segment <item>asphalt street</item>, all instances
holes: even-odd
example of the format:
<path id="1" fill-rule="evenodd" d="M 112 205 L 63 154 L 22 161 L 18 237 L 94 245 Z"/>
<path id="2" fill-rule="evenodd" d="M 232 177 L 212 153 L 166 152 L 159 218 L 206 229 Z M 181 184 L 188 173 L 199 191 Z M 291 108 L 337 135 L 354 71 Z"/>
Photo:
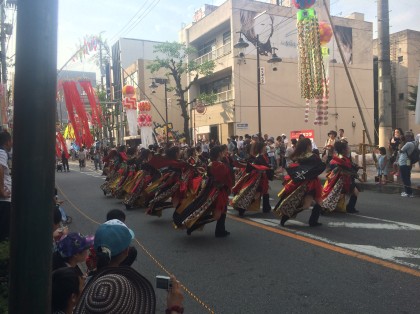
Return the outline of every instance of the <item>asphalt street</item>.
<path id="1" fill-rule="evenodd" d="M 123 209 L 127 216 L 126 224 L 135 232 L 139 255 L 134 267 L 153 283 L 156 275 L 174 274 L 185 288 L 185 313 L 420 313 L 420 198 L 402 198 L 397 194 L 387 194 L 368 191 L 361 193 L 357 206 L 360 214 L 341 214 L 337 213 L 321 216 L 322 227 L 308 228 L 309 211 L 300 213 L 295 220 L 288 221 L 285 228 L 280 226 L 278 218 L 273 214 L 246 214 L 245 218 L 240 218 L 230 209 L 226 225 L 232 236 L 222 239 L 213 237 L 215 224 L 207 225 L 203 231 L 198 231 L 189 236 L 183 231 L 173 229 L 171 221 L 172 209 L 166 210 L 161 218 L 146 216 L 143 209 L 126 211 L 120 200 L 105 197 L 99 187 L 104 178 L 89 165 L 82 173 L 74 163 L 69 173 L 56 173 L 56 184 L 66 212 L 73 217 L 73 223 L 69 226 L 71 230 L 93 235 L 99 223 L 104 222 L 107 211 L 113 208 Z M 271 182 L 270 196 L 273 207 L 277 199 L 276 194 L 281 188 L 281 181 Z M 163 313 L 165 308 L 165 291 L 156 291 L 158 299 L 158 313 Z"/>

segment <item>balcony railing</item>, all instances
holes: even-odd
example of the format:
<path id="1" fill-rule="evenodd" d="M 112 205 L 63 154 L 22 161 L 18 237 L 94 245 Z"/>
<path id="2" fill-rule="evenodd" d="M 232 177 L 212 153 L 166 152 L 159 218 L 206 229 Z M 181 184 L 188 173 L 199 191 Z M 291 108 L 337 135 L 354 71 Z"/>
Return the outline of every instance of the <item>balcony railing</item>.
<path id="1" fill-rule="evenodd" d="M 232 90 L 228 90 L 223 92 L 214 94 L 215 95 L 214 102 L 213 104 L 216 104 L 221 103 L 232 100 L 233 99 L 232 96 L 233 95 Z M 204 104 L 207 105 L 212 105 L 212 104 Z"/>
<path id="2" fill-rule="evenodd" d="M 194 60 L 196 63 L 200 65 L 205 62 L 215 60 L 231 53 L 231 42 L 226 43 L 226 44 L 199 57 Z"/>

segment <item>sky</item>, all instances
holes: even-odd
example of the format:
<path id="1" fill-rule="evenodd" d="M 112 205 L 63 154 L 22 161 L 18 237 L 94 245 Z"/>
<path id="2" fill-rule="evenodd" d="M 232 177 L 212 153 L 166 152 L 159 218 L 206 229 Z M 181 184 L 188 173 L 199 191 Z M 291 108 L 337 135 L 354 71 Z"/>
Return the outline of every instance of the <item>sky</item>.
<path id="1" fill-rule="evenodd" d="M 124 37 L 158 41 L 178 41 L 178 33 L 182 26 L 191 23 L 194 12 L 205 4 L 219 5 L 226 0 L 126 0 L 122 1 L 108 0 L 59 0 L 58 58 L 58 69 L 63 66 L 77 50 L 78 45 L 86 35 L 100 35 L 111 47 L 118 38 Z M 390 12 L 390 33 L 407 29 L 420 30 L 420 22 L 418 16 L 420 9 L 420 1 L 406 0 L 389 0 Z M 353 12 L 365 13 L 365 21 L 373 22 L 374 28 L 373 37 L 377 36 L 376 28 L 377 18 L 377 0 L 331 0 L 331 15 L 346 17 Z M 96 67 L 88 62 L 70 61 L 65 70 L 78 70 L 91 71 Z"/>

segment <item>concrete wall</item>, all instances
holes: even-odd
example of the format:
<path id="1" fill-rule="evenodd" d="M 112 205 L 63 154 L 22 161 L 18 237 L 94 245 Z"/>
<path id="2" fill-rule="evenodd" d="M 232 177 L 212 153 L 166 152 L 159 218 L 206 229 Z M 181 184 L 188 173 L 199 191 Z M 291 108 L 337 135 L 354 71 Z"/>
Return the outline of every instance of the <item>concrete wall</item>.
<path id="1" fill-rule="evenodd" d="M 418 85 L 420 66 L 420 32 L 411 30 L 405 30 L 390 35 L 390 57 L 391 61 L 392 89 L 393 100 L 396 105 L 396 114 L 395 118 L 396 122 L 396 127 L 402 128 L 404 131 L 411 129 L 417 134 L 420 133 L 420 125 L 415 124 L 415 112 L 407 110 L 407 102 L 409 94 L 412 90 L 409 86 L 416 86 Z M 373 54 L 377 56 L 377 40 L 374 40 L 373 49 L 374 47 Z M 398 60 L 402 57 L 402 61 Z M 400 95 L 402 96 L 400 100 Z"/>

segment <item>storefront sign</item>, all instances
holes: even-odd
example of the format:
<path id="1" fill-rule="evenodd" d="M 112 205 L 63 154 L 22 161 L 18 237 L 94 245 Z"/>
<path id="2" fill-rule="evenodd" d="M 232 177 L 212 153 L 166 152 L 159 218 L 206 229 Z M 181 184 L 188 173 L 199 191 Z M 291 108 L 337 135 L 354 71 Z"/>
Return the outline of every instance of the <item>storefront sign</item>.
<path id="1" fill-rule="evenodd" d="M 290 134 L 290 139 L 298 139 L 301 134 L 303 134 L 305 138 L 306 138 L 314 139 L 314 130 L 298 130 L 296 131 L 291 131 Z"/>
<path id="2" fill-rule="evenodd" d="M 236 126 L 237 130 L 247 130 L 248 128 L 248 123 L 237 123 Z"/>

